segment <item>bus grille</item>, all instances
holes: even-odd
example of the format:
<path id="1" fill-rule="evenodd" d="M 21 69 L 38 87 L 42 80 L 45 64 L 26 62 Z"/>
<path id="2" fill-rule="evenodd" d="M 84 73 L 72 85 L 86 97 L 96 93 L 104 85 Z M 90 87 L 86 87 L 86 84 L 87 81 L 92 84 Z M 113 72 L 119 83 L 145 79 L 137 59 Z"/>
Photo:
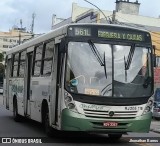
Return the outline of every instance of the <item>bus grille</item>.
<path id="1" fill-rule="evenodd" d="M 91 110 L 83 109 L 84 111 L 85 116 L 89 118 L 93 118 L 104 119 L 131 119 L 136 117 L 137 111 L 114 111 L 114 114 L 111 118 L 109 115 L 109 111 L 103 111 Z"/>

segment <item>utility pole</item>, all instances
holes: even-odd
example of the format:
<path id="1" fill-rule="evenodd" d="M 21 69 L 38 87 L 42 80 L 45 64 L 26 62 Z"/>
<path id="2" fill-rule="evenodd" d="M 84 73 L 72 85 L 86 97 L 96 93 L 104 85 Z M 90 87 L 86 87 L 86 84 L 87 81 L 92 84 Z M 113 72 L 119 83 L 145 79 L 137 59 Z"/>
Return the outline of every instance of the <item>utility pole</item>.
<path id="1" fill-rule="evenodd" d="M 19 29 L 19 46 L 21 43 L 21 33 Z"/>
<path id="2" fill-rule="evenodd" d="M 116 16 L 116 12 L 117 11 L 113 10 L 112 20 L 112 24 L 115 24 Z"/>
<path id="3" fill-rule="evenodd" d="M 20 19 L 21 31 L 22 29 L 22 19 Z"/>
<path id="4" fill-rule="evenodd" d="M 20 19 L 20 23 L 21 27 L 19 30 L 19 46 L 21 43 L 21 37 L 22 25 L 22 19 Z"/>
<path id="5" fill-rule="evenodd" d="M 34 37 L 34 23 L 35 17 L 35 13 L 32 14 L 32 18 L 31 31 L 31 32 Z"/>

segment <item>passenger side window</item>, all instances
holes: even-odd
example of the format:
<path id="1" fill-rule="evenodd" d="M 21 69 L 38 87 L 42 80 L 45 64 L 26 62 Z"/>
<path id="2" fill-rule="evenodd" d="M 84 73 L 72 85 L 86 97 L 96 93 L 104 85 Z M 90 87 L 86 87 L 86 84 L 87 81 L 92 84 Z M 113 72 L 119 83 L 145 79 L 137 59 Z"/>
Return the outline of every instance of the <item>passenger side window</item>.
<path id="1" fill-rule="evenodd" d="M 18 67 L 19 57 L 19 53 L 18 53 L 14 55 L 13 58 L 13 66 L 12 73 L 12 77 L 17 77 L 18 73 Z"/>
<path id="2" fill-rule="evenodd" d="M 44 51 L 43 62 L 42 73 L 43 75 L 47 75 L 47 76 L 51 75 L 52 67 L 52 62 L 55 49 L 54 48 L 54 41 L 50 41 L 52 42 L 46 43 Z"/>
<path id="3" fill-rule="evenodd" d="M 25 74 L 24 70 L 25 72 L 25 63 L 26 55 L 26 51 L 24 51 L 20 53 L 20 62 L 19 75 L 20 77 L 24 77 L 24 72 Z"/>
<path id="4" fill-rule="evenodd" d="M 33 75 L 35 76 L 39 76 L 40 75 L 41 67 L 42 53 L 43 48 L 43 44 L 35 48 L 35 53 L 34 66 Z"/>

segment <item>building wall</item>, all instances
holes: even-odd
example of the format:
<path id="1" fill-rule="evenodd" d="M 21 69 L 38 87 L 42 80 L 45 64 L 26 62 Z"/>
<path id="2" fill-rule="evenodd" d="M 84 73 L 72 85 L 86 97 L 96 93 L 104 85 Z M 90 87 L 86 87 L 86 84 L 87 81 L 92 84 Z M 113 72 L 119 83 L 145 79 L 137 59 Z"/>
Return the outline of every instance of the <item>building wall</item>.
<path id="1" fill-rule="evenodd" d="M 95 9 L 91 9 L 83 7 L 78 6 L 77 3 L 73 3 L 72 6 L 72 22 L 77 22 L 77 17 L 79 20 L 79 18 L 84 16 L 82 15 L 86 15 L 88 12 L 88 14 L 92 12 L 98 14 L 100 15 L 96 17 L 99 17 L 97 18 L 97 22 L 100 22 L 101 19 L 104 19 L 104 16 L 99 10 Z M 103 11 L 103 13 L 104 13 L 106 17 L 112 17 L 110 16 L 114 13 L 111 11 Z M 89 20 L 89 19 L 86 20 L 92 21 L 92 19 Z M 84 19 L 86 19 L 85 17 Z"/>
<path id="2" fill-rule="evenodd" d="M 77 19 L 79 20 L 78 23 L 81 22 L 87 22 L 89 23 L 94 21 L 95 23 L 109 23 L 109 20 L 112 20 L 113 16 L 114 16 L 114 20 L 117 20 L 115 21 L 120 23 L 119 24 L 131 26 L 147 30 L 151 33 L 153 45 L 157 46 L 156 47 L 156 55 L 159 56 L 160 56 L 160 18 L 156 18 L 144 16 L 139 15 L 135 14 L 130 14 L 122 13 L 121 11 L 117 12 L 115 11 L 114 15 L 112 11 L 103 11 L 106 16 L 108 20 L 106 21 L 105 17 L 104 16 L 99 10 L 86 8 L 78 6 L 78 5 L 74 3 L 72 7 L 73 8 L 72 13 L 73 18 L 72 19 L 75 23 Z M 88 14 L 90 13 L 91 15 L 91 11 L 92 12 L 97 15 L 97 21 L 92 20 L 90 15 L 87 16 L 87 12 Z M 138 14 L 138 10 L 134 10 L 137 11 Z M 86 15 L 87 17 L 83 17 Z M 131 1 L 130 3 L 132 3 Z M 139 9 L 138 7 L 137 9 Z M 138 5 L 139 7 L 139 4 Z M 81 18 L 83 19 L 80 19 Z M 99 20 L 101 21 L 98 21 Z"/>
<path id="3" fill-rule="evenodd" d="M 79 6 L 75 3 L 72 4 L 72 17 L 58 24 L 56 24 L 56 28 L 63 25 L 70 23 L 110 23 L 110 21 L 115 20 L 115 22 L 118 22 L 118 24 L 126 25 L 135 27 L 147 30 L 151 33 L 153 45 L 155 45 L 156 49 L 156 55 L 159 56 L 160 56 L 160 18 L 156 18 L 138 15 L 140 3 L 139 5 L 138 1 L 134 2 L 129 2 L 129 0 L 125 1 L 119 0 L 120 1 L 116 0 L 119 2 L 119 6 L 118 7 L 116 2 L 116 7 L 117 13 L 115 10 L 114 13 L 111 11 L 103 11 L 103 12 L 105 15 L 105 16 L 99 10 L 95 9 L 91 9 L 84 7 Z M 122 6 L 124 9 L 125 7 L 124 11 L 121 11 Z M 130 13 L 126 11 L 131 11 Z M 105 17 L 106 15 L 107 19 L 107 21 Z"/>
<path id="4" fill-rule="evenodd" d="M 72 23 L 71 18 L 72 17 L 69 18 L 64 20 L 60 22 L 55 24 L 55 25 L 52 26 L 52 30 L 53 30 L 60 27 L 70 23 Z"/>
<path id="5" fill-rule="evenodd" d="M 125 1 L 119 0 L 120 1 L 117 0 L 116 3 L 116 12 L 119 12 L 127 14 L 133 14 L 138 15 L 139 13 L 139 9 L 140 3 L 136 2 L 129 2 L 129 0 Z"/>
<path id="6" fill-rule="evenodd" d="M 73 3 L 72 6 L 72 15 L 71 13 L 72 22 L 75 22 L 77 18 L 77 16 L 78 16 L 88 11 L 90 9 L 87 8 L 78 6 L 77 3 Z"/>
<path id="7" fill-rule="evenodd" d="M 138 15 L 125 14 L 118 12 L 116 12 L 115 16 L 116 16 L 115 20 L 116 18 L 119 22 L 130 23 L 137 24 L 141 26 L 144 25 L 158 27 L 160 27 L 160 18 L 156 18 L 144 16 Z"/>
<path id="8" fill-rule="evenodd" d="M 155 47 L 155 52 L 157 56 L 160 56 L 160 32 L 152 32 L 151 35 L 152 39 L 152 43 Z"/>
<path id="9" fill-rule="evenodd" d="M 26 32 L 22 32 L 18 30 L 13 29 L 8 32 L 0 32 L 0 52 L 5 52 L 9 50 L 14 46 L 20 43 L 21 43 L 26 40 L 30 39 L 32 36 L 32 34 Z"/>

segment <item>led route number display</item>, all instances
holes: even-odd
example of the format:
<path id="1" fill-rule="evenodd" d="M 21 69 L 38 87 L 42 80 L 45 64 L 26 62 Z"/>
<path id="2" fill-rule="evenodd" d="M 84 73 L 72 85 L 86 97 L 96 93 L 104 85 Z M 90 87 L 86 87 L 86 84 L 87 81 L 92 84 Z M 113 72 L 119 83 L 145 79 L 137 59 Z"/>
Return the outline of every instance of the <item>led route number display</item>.
<path id="1" fill-rule="evenodd" d="M 87 28 L 83 28 L 77 27 L 75 29 L 75 36 L 91 36 L 91 29 Z"/>

